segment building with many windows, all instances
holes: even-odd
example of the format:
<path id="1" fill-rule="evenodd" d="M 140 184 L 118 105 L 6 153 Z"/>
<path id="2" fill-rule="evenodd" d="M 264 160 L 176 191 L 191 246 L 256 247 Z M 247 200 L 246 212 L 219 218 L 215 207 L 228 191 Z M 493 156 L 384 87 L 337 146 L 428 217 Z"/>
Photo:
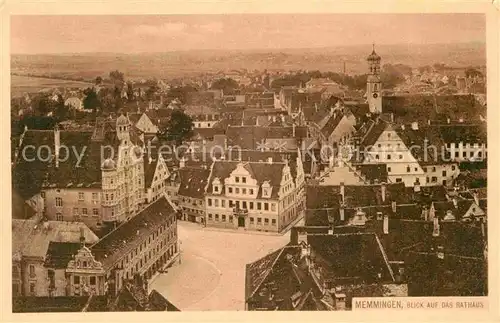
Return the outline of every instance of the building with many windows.
<path id="1" fill-rule="evenodd" d="M 132 129 L 128 118 L 123 115 L 115 119 L 97 119 L 93 132 L 61 131 L 57 126 L 53 131 L 45 130 L 26 130 L 19 148 L 20 156 L 13 167 L 13 186 L 30 205 L 36 203 L 36 209 L 42 207 L 42 212 L 48 219 L 62 221 L 81 221 L 97 232 L 107 227 L 112 227 L 129 219 L 134 216 L 145 199 L 144 163 L 140 146 L 141 142 L 136 132 Z"/>
<path id="2" fill-rule="evenodd" d="M 267 161 L 258 162 L 228 161 L 221 160 L 215 161 L 212 167 L 206 191 L 206 220 L 207 226 L 236 229 L 241 228 L 247 230 L 281 232 L 302 215 L 305 205 L 304 182 L 304 175 L 300 153 L 293 162 L 286 160 L 274 160 L 270 156 Z"/>

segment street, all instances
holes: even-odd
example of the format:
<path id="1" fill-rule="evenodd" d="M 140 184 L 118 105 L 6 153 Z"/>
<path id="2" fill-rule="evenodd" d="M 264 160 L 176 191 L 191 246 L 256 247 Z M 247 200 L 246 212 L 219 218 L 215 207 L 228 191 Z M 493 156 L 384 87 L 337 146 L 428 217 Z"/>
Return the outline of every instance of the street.
<path id="1" fill-rule="evenodd" d="M 181 253 L 181 263 L 177 262 L 166 273 L 158 275 L 152 282 L 151 287 L 159 292 L 182 311 L 191 310 L 244 310 L 245 306 L 244 298 L 245 284 L 245 265 L 258 259 L 283 246 L 289 242 L 289 232 L 282 236 L 261 235 L 257 234 L 206 230 L 198 224 L 178 221 L 178 231 Z"/>

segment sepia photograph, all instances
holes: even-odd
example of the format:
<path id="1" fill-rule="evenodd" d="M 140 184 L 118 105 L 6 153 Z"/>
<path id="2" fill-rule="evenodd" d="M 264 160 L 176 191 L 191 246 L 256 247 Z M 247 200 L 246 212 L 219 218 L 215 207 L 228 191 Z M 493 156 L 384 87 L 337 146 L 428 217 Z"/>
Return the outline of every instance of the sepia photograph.
<path id="1" fill-rule="evenodd" d="M 278 13 L 78 15 L 10 15 L 10 66 L 10 104 L 12 313 L 78 312 L 313 311 L 397 310 L 418 308 L 468 310 L 484 310 L 488 292 L 487 87 L 487 21 L 485 13 Z"/>

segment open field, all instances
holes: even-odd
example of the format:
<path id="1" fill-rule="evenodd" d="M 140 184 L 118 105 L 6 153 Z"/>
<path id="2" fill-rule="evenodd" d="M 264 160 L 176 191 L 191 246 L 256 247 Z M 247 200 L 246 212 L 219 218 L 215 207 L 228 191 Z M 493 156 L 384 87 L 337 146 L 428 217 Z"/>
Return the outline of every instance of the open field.
<path id="1" fill-rule="evenodd" d="M 371 51 L 371 45 L 305 49 L 219 50 L 201 50 L 155 53 L 136 53 L 130 54 L 108 53 L 97 53 L 26 55 L 11 55 L 11 72 L 22 74 L 47 75 L 55 78 L 67 77 L 91 80 L 98 76 L 107 77 L 110 71 L 118 69 L 129 79 L 146 78 L 154 77 L 167 79 L 208 72 L 245 68 L 249 70 L 277 69 L 286 70 L 314 70 L 342 72 L 345 64 L 347 74 L 359 74 L 366 73 L 366 57 Z M 462 44 L 402 45 L 377 45 L 377 52 L 382 58 L 382 64 L 404 64 L 416 67 L 440 63 L 455 67 L 486 66 L 485 43 L 464 43 Z"/>
<path id="2" fill-rule="evenodd" d="M 11 93 L 12 97 L 16 97 L 21 96 L 25 93 L 32 93 L 51 89 L 56 88 L 84 88 L 88 87 L 93 84 L 85 82 L 72 81 L 60 79 L 53 79 L 37 77 L 21 76 L 15 75 L 11 75 Z"/>

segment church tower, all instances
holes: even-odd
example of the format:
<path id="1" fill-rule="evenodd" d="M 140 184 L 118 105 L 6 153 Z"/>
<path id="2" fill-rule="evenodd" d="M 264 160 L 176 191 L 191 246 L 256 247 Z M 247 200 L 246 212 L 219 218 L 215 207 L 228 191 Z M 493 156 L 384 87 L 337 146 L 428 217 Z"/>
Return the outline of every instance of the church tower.
<path id="1" fill-rule="evenodd" d="M 366 90 L 367 101 L 369 105 L 369 109 L 371 113 L 382 113 L 382 97 L 381 93 L 382 85 L 380 77 L 380 67 L 381 57 L 376 54 L 373 44 L 373 50 L 367 59 L 369 67 L 369 71 L 367 81 L 367 92 Z"/>

